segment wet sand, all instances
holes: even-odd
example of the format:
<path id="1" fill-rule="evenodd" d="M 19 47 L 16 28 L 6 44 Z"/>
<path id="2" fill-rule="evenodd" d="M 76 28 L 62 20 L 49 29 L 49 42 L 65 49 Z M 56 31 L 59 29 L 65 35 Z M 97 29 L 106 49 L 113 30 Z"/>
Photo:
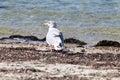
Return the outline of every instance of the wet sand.
<path id="1" fill-rule="evenodd" d="M 29 43 L 11 42 L 7 42 L 1 41 L 0 44 L 0 79 L 3 80 L 119 80 L 120 78 L 120 48 L 116 47 L 77 47 L 77 45 L 71 44 L 65 44 L 66 51 L 61 52 L 53 51 L 52 52 L 50 51 L 48 46 L 44 43 L 38 44 Z"/>

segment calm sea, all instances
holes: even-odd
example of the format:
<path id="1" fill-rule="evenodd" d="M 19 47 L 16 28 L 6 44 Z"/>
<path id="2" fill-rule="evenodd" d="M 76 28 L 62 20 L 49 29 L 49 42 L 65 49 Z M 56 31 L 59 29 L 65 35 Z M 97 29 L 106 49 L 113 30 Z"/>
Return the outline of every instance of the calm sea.
<path id="1" fill-rule="evenodd" d="M 0 27 L 4 27 L 16 29 L 28 32 L 33 35 L 37 35 L 37 36 L 41 37 L 45 36 L 47 32 L 47 28 L 42 25 L 43 24 L 45 20 L 55 20 L 58 24 L 59 28 L 64 32 L 65 37 L 74 37 L 79 39 L 84 40 L 94 41 L 104 39 L 112 39 L 113 37 L 104 36 L 100 34 L 96 35 L 97 33 L 96 31 L 96 34 L 91 32 L 89 32 L 93 34 L 88 34 L 86 35 L 87 30 L 85 30 L 86 32 L 77 31 L 80 29 L 80 30 L 84 28 L 89 30 L 89 28 L 119 28 L 120 26 L 120 0 L 0 0 Z"/>

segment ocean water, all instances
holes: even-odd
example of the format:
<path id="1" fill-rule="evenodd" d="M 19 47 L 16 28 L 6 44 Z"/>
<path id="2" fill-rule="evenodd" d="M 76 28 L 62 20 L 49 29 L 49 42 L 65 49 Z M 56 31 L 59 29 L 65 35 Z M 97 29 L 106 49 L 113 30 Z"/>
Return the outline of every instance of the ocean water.
<path id="1" fill-rule="evenodd" d="M 106 28 L 109 30 L 108 28 L 120 28 L 120 0 L 0 0 L 0 27 L 4 27 L 11 28 L 19 30 L 26 32 L 28 32 L 28 35 L 35 35 L 39 37 L 43 37 L 46 35 L 47 31 L 47 27 L 43 26 L 42 24 L 43 24 L 45 20 L 55 20 L 58 24 L 59 28 L 61 29 L 64 34 L 64 35 L 66 38 L 71 37 L 86 41 L 96 41 L 104 39 L 108 39 L 115 40 L 119 41 L 120 37 L 119 32 L 120 34 L 120 31 L 114 31 L 115 34 L 116 32 L 116 38 L 114 34 L 112 34 L 111 29 L 110 30 L 110 32 L 102 34 L 102 30 L 101 33 L 96 33 L 98 32 L 92 33 L 97 30 L 94 30 L 97 29 Z M 95 29 L 91 32 L 88 31 L 90 29 Z M 114 39 L 113 37 L 114 35 Z"/>

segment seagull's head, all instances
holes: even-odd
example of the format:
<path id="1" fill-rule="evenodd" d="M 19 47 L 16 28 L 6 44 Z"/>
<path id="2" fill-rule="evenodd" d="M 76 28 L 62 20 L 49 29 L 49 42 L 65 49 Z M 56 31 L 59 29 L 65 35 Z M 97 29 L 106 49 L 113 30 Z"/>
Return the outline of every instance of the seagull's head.
<path id="1" fill-rule="evenodd" d="M 56 26 L 57 26 L 55 21 L 47 21 L 43 24 L 46 26 L 49 26 L 51 28 L 56 28 Z"/>

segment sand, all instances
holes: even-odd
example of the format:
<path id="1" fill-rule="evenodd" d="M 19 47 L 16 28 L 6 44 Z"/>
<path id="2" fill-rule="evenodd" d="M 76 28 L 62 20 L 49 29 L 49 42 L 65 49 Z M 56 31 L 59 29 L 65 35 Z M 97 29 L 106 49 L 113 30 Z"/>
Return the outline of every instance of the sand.
<path id="1" fill-rule="evenodd" d="M 65 46 L 66 50 L 62 52 L 53 51 L 51 52 L 49 48 L 49 46 L 44 43 L 38 44 L 29 43 L 11 42 L 1 41 L 0 44 L 0 80 L 120 80 L 120 48 L 116 47 L 77 47 L 77 45 L 69 44 L 65 44 Z"/>

